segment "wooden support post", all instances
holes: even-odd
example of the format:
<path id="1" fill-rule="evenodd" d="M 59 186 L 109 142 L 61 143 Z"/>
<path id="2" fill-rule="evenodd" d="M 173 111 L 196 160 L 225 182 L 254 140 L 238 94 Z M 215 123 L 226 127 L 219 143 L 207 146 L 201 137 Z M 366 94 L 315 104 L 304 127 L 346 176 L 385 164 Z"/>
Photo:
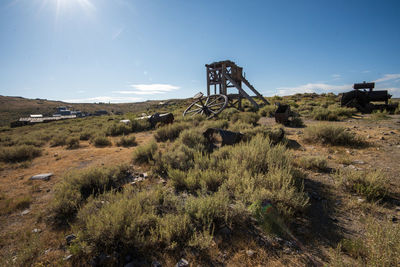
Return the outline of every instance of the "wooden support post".
<path id="1" fill-rule="evenodd" d="M 207 96 L 210 96 L 210 70 L 208 66 L 207 67 L 207 72 L 206 70 L 207 78 Z"/>

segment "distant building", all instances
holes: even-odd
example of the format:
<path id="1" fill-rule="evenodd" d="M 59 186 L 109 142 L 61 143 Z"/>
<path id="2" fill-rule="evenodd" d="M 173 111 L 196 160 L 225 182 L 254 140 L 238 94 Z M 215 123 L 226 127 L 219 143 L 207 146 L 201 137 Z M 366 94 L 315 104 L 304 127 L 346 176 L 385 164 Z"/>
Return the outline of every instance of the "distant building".
<path id="1" fill-rule="evenodd" d="M 30 114 L 30 118 L 43 118 L 43 115 L 41 114 Z"/>

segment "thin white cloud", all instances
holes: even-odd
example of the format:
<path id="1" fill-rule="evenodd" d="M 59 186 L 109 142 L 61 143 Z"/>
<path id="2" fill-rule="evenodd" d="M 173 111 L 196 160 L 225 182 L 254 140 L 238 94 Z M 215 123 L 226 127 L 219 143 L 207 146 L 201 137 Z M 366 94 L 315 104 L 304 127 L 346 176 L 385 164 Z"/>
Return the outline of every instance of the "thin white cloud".
<path id="1" fill-rule="evenodd" d="M 127 94 L 146 95 L 163 94 L 169 92 L 174 91 L 179 89 L 181 87 L 168 84 L 133 84 L 129 86 L 137 90 L 129 90 L 113 91 L 113 93 L 122 94 Z"/>
<path id="2" fill-rule="evenodd" d="M 383 77 L 376 80 L 373 82 L 383 82 L 396 79 L 400 79 L 400 74 L 385 74 Z"/>
<path id="3" fill-rule="evenodd" d="M 130 86 L 140 91 L 163 91 L 167 92 L 171 91 L 178 90 L 180 87 L 168 84 L 132 84 Z"/>
<path id="4" fill-rule="evenodd" d="M 137 97 L 121 97 L 103 96 L 98 96 L 100 97 L 85 98 L 75 99 L 71 99 L 61 100 L 65 102 L 76 103 L 87 103 L 102 102 L 106 103 L 110 102 L 115 103 L 137 102 L 143 100 L 143 98 Z"/>
<path id="5" fill-rule="evenodd" d="M 339 74 L 332 74 L 331 76 L 336 79 L 341 77 L 341 75 Z"/>
<path id="6" fill-rule="evenodd" d="M 277 88 L 278 92 L 278 95 L 284 96 L 285 95 L 292 95 L 298 93 L 326 93 L 330 92 L 337 93 L 343 92 L 352 88 L 352 85 L 332 85 L 324 83 L 309 83 L 307 84 L 295 87 L 283 87 Z"/>

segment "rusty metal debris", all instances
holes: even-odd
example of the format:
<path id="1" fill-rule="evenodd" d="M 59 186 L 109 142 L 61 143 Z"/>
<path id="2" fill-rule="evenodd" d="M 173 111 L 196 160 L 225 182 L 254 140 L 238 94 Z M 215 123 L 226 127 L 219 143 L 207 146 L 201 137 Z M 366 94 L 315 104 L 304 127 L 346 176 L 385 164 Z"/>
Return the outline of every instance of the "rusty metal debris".
<path id="1" fill-rule="evenodd" d="M 220 147 L 226 145 L 231 145 L 235 144 L 239 142 L 243 139 L 243 134 L 239 132 L 234 132 L 217 128 L 208 128 L 203 134 L 203 135 L 206 139 L 208 143 L 214 147 Z"/>
<path id="2" fill-rule="evenodd" d="M 293 118 L 298 117 L 299 117 L 299 114 L 293 111 L 292 112 L 289 105 L 277 103 L 276 105 L 278 106 L 276 111 L 275 112 L 275 121 L 278 123 L 285 125 L 291 125 Z"/>
<path id="3" fill-rule="evenodd" d="M 157 123 L 168 124 L 173 123 L 174 119 L 174 115 L 171 113 L 163 113 L 165 114 L 154 113 L 153 115 L 140 117 L 141 118 L 136 118 L 139 120 L 143 119 L 147 119 L 152 126 L 154 127 Z"/>
<path id="4" fill-rule="evenodd" d="M 381 110 L 386 110 L 392 112 L 397 108 L 397 104 L 389 104 L 388 101 L 393 96 L 389 94 L 387 90 L 382 90 L 374 91 L 375 83 L 366 83 L 365 81 L 362 83 L 356 83 L 352 86 L 354 90 L 349 92 L 343 93 L 341 100 L 341 106 L 351 107 L 355 108 L 359 111 L 365 113 L 370 113 L 374 110 L 380 109 Z M 385 102 L 385 104 L 374 104 L 371 102 Z"/>

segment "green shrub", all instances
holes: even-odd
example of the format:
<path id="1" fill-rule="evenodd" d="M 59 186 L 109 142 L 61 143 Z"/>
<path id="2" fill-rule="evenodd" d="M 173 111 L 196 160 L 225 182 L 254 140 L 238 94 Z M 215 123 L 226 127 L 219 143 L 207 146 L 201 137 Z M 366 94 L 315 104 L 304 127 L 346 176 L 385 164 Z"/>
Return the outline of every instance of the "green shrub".
<path id="1" fill-rule="evenodd" d="M 155 153 L 154 158 L 155 162 L 154 171 L 159 174 L 164 175 L 170 168 L 174 169 L 178 169 L 184 171 L 186 171 L 194 166 L 194 158 L 196 153 L 200 153 L 198 151 L 176 141 L 169 150 L 161 152 Z"/>
<path id="2" fill-rule="evenodd" d="M 384 267 L 397 266 L 400 261 L 400 225 L 393 223 L 390 221 L 379 221 L 370 217 L 368 217 L 362 231 L 366 233 L 361 237 L 354 240 L 344 239 L 340 244 L 331 258 L 330 266 L 338 267 L 341 266 L 364 266 L 369 267 L 380 266 Z M 348 258 L 343 255 L 342 251 L 354 258 L 350 263 Z"/>
<path id="3" fill-rule="evenodd" d="M 136 139 L 134 135 L 130 135 L 132 136 L 124 137 L 126 136 L 121 137 L 119 141 L 117 143 L 118 146 L 122 146 L 127 147 L 136 146 L 137 144 Z"/>
<path id="4" fill-rule="evenodd" d="M 303 156 L 298 159 L 297 164 L 300 167 L 304 168 L 304 169 L 320 171 L 325 171 L 327 168 L 327 162 L 325 158 L 316 156 Z"/>
<path id="5" fill-rule="evenodd" d="M 148 163 L 153 160 L 153 157 L 157 149 L 157 143 L 153 141 L 149 143 L 138 147 L 137 147 L 133 153 L 133 162 L 139 164 Z"/>
<path id="6" fill-rule="evenodd" d="M 220 118 L 226 120 L 230 120 L 233 115 L 240 112 L 238 109 L 234 108 L 227 108 L 223 110 L 218 116 Z"/>
<path id="7" fill-rule="evenodd" d="M 114 188 L 117 188 L 124 183 L 129 174 L 128 166 L 122 165 L 117 167 L 95 167 L 87 169 L 71 171 L 64 176 L 60 183 L 56 185 L 54 198 L 51 207 L 53 222 L 57 224 L 65 224 L 74 219 L 74 217 L 80 207 L 84 202 L 88 198 L 92 195 L 96 195 L 105 191 L 108 191 Z"/>
<path id="8" fill-rule="evenodd" d="M 195 129 L 189 129 L 182 131 L 177 142 L 185 145 L 191 148 L 201 151 L 205 150 L 205 147 L 207 142 L 205 138 L 202 133 Z"/>
<path id="9" fill-rule="evenodd" d="M 62 134 L 63 135 L 57 135 L 53 137 L 50 143 L 50 145 L 51 147 L 62 146 L 66 145 L 67 136 Z"/>
<path id="10" fill-rule="evenodd" d="M 75 149 L 79 148 L 80 144 L 79 142 L 79 138 L 77 137 L 69 137 L 68 139 L 67 137 L 66 144 L 68 149 Z"/>
<path id="11" fill-rule="evenodd" d="M 0 161 L 5 162 L 19 162 L 23 161 L 30 160 L 41 155 L 42 154 L 42 150 L 41 149 L 34 146 L 28 145 L 17 145 L 19 146 L 5 147 L 1 147 L 0 150 Z"/>
<path id="12" fill-rule="evenodd" d="M 110 140 L 105 136 L 101 135 L 96 135 L 98 136 L 93 137 L 92 142 L 96 147 L 100 147 L 111 146 L 112 144 Z"/>
<path id="13" fill-rule="evenodd" d="M 151 129 L 151 125 L 149 121 L 146 119 L 131 119 L 131 128 L 132 132 L 139 132 L 146 131 L 150 129 Z"/>
<path id="14" fill-rule="evenodd" d="M 275 116 L 276 106 L 274 105 L 265 105 L 265 106 L 259 109 L 258 113 L 260 116 L 267 117 L 273 117 Z"/>
<path id="15" fill-rule="evenodd" d="M 114 123 L 108 127 L 106 131 L 106 135 L 111 136 L 125 135 L 129 134 L 132 130 L 132 127 L 123 123 Z"/>
<path id="16" fill-rule="evenodd" d="M 337 126 L 335 125 L 323 124 L 316 125 L 310 126 L 305 129 L 304 136 L 304 141 L 311 143 L 318 143 L 327 144 L 335 146 L 345 146 L 358 147 L 362 147 L 367 145 L 366 141 L 362 138 L 348 131 L 343 127 Z"/>
<path id="17" fill-rule="evenodd" d="M 337 121 L 343 119 L 352 117 L 352 115 L 357 111 L 353 108 L 339 107 L 333 105 L 328 108 L 322 108 L 324 107 L 314 109 L 311 114 L 313 118 L 313 119 L 317 120 L 332 121 Z"/>
<path id="18" fill-rule="evenodd" d="M 175 123 L 173 124 L 169 124 L 161 127 L 156 130 L 155 135 L 154 135 L 157 141 L 166 142 L 164 141 L 171 140 L 169 141 L 174 140 L 179 136 L 180 132 L 186 128 L 187 126 L 187 124 L 183 123 Z"/>
<path id="19" fill-rule="evenodd" d="M 98 253 L 111 253 L 118 250 L 121 255 L 129 254 L 133 249 L 142 255 L 158 249 L 166 249 L 170 250 L 179 248 L 182 249 L 191 237 L 195 229 L 191 225 L 189 216 L 185 214 L 182 205 L 174 195 L 166 190 L 157 188 L 138 192 L 127 190 L 121 193 L 103 195 L 101 198 L 102 202 L 94 199 L 79 212 L 78 217 L 78 221 L 74 228 L 78 233 L 78 238 L 77 242 L 81 245 L 83 251 L 94 251 Z"/>
<path id="20" fill-rule="evenodd" d="M 239 121 L 250 124 L 255 126 L 260 118 L 260 115 L 256 114 L 258 113 L 250 112 L 239 112 L 241 113 L 237 113 L 233 114 L 230 120 L 233 122 Z"/>
<path id="21" fill-rule="evenodd" d="M 382 171 L 378 170 L 374 171 L 357 171 L 351 170 L 345 169 L 347 170 L 340 170 L 335 173 L 335 177 L 339 185 L 343 187 L 347 190 L 352 193 L 356 193 L 360 195 L 365 197 L 369 201 L 373 201 L 377 200 L 382 199 L 387 195 L 389 188 L 389 181 Z"/>
<path id="22" fill-rule="evenodd" d="M 80 133 L 79 139 L 82 140 L 88 140 L 95 134 L 91 131 L 85 130 L 87 131 L 82 131 L 84 132 Z"/>
<path id="23" fill-rule="evenodd" d="M 289 122 L 289 126 L 294 127 L 304 127 L 305 125 L 303 121 L 300 117 L 293 117 Z"/>

